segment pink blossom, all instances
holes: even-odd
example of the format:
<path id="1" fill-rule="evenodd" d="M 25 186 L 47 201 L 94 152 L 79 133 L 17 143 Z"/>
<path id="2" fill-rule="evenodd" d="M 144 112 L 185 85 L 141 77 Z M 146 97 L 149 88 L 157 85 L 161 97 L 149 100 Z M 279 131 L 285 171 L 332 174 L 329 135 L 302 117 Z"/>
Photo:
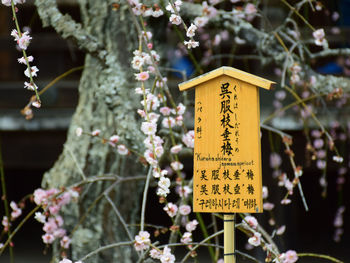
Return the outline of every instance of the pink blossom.
<path id="1" fill-rule="evenodd" d="M 3 216 L 2 221 L 2 225 L 4 226 L 5 230 L 5 232 L 7 232 L 10 225 L 9 221 L 7 216 Z"/>
<path id="2" fill-rule="evenodd" d="M 186 36 L 189 37 L 194 37 L 195 35 L 195 31 L 197 30 L 197 26 L 193 24 L 191 24 L 186 33 Z"/>
<path id="3" fill-rule="evenodd" d="M 150 238 L 150 234 L 146 231 L 140 231 L 135 237 L 135 241 L 134 246 L 137 251 L 141 251 L 149 248 L 150 242 L 151 244 Z"/>
<path id="4" fill-rule="evenodd" d="M 180 115 L 176 117 L 175 120 L 175 124 L 178 126 L 182 126 L 183 122 L 183 117 L 184 116 Z"/>
<path id="5" fill-rule="evenodd" d="M 203 15 L 209 17 L 207 18 L 211 18 L 215 16 L 216 16 L 217 12 L 217 9 L 215 7 L 211 6 L 208 5 L 206 1 L 203 1 L 202 4 L 202 11 Z"/>
<path id="6" fill-rule="evenodd" d="M 161 188 L 165 188 L 165 189 L 170 187 L 170 179 L 163 176 L 163 178 L 162 176 L 158 182 L 158 186 Z"/>
<path id="7" fill-rule="evenodd" d="M 142 132 L 147 135 L 152 135 L 156 133 L 157 129 L 157 125 L 155 123 L 149 122 L 142 122 L 141 127 Z"/>
<path id="8" fill-rule="evenodd" d="M 192 191 L 192 189 L 190 187 L 186 186 L 179 186 L 176 188 L 176 192 L 180 195 L 178 196 L 187 198 L 188 196 Z"/>
<path id="9" fill-rule="evenodd" d="M 10 203 L 10 207 L 11 207 L 13 211 L 11 213 L 11 218 L 14 219 L 18 218 L 22 213 L 22 211 L 17 205 L 14 201 L 11 201 Z"/>
<path id="10" fill-rule="evenodd" d="M 48 198 L 46 191 L 42 189 L 41 190 L 40 188 L 35 190 L 33 196 L 34 194 L 34 202 L 38 205 L 42 205 L 46 203 L 47 201 L 47 196 Z"/>
<path id="11" fill-rule="evenodd" d="M 192 242 L 192 233 L 190 232 L 185 232 L 182 237 L 181 239 L 181 243 L 187 244 L 188 243 Z"/>
<path id="12" fill-rule="evenodd" d="M 189 49 L 198 47 L 199 46 L 199 42 L 195 41 L 191 39 L 188 41 L 184 41 L 184 45 Z"/>
<path id="13" fill-rule="evenodd" d="M 258 225 L 258 223 L 255 217 L 251 216 L 246 216 L 242 222 L 244 223 L 242 224 L 245 224 L 250 225 L 248 226 L 254 229 L 256 229 Z"/>
<path id="14" fill-rule="evenodd" d="M 254 4 L 250 3 L 248 3 L 245 7 L 244 12 L 248 15 L 252 15 L 256 13 L 257 11 L 256 6 Z"/>
<path id="15" fill-rule="evenodd" d="M 170 128 L 174 127 L 175 123 L 175 119 L 172 117 L 168 117 L 164 118 L 162 122 L 162 126 L 165 128 Z"/>
<path id="16" fill-rule="evenodd" d="M 38 89 L 37 85 L 35 83 L 25 82 L 24 83 L 24 88 L 29 89 L 27 90 L 31 90 L 33 91 Z"/>
<path id="17" fill-rule="evenodd" d="M 160 258 L 161 263 L 174 263 L 175 261 L 175 256 L 172 254 L 171 253 L 170 249 L 166 246 L 163 250 L 162 254 Z"/>
<path id="18" fill-rule="evenodd" d="M 179 103 L 177 107 L 176 108 L 176 109 L 175 113 L 179 115 L 183 115 L 185 113 L 186 107 L 181 103 Z"/>
<path id="19" fill-rule="evenodd" d="M 282 200 L 281 199 L 281 204 L 284 205 L 290 204 L 291 202 L 291 200 L 286 198 Z"/>
<path id="20" fill-rule="evenodd" d="M 203 27 L 208 23 L 209 19 L 206 17 L 202 17 L 204 16 L 200 17 L 196 17 L 194 20 L 194 24 L 198 27 L 201 28 L 199 27 Z"/>
<path id="21" fill-rule="evenodd" d="M 31 66 L 30 69 L 31 75 L 32 77 L 36 77 L 37 76 L 37 72 L 40 70 L 35 66 Z M 29 69 L 28 68 L 24 71 L 25 77 L 26 75 L 29 79 L 30 78 Z"/>
<path id="22" fill-rule="evenodd" d="M 284 263 L 295 263 L 298 259 L 298 257 L 296 251 L 292 250 L 288 250 L 285 254 L 285 258 L 283 262 Z"/>
<path id="23" fill-rule="evenodd" d="M 282 160 L 279 154 L 278 154 L 274 152 L 270 154 L 270 167 L 276 169 L 281 165 L 282 161 Z"/>
<path id="24" fill-rule="evenodd" d="M 117 147 L 117 152 L 121 155 L 127 155 L 129 152 L 129 150 L 127 149 L 125 145 L 121 144 L 120 143 Z"/>
<path id="25" fill-rule="evenodd" d="M 287 226 L 283 225 L 277 229 L 276 233 L 277 235 L 281 235 L 285 232 L 286 228 L 286 227 Z"/>
<path id="26" fill-rule="evenodd" d="M 109 138 L 109 142 L 112 142 L 110 143 L 115 144 L 119 141 L 120 137 L 117 135 L 113 135 Z"/>
<path id="27" fill-rule="evenodd" d="M 188 205 L 182 205 L 179 207 L 179 211 L 181 215 L 185 216 L 189 214 L 190 214 L 191 210 L 191 207 Z"/>
<path id="28" fill-rule="evenodd" d="M 185 145 L 190 148 L 194 148 L 194 131 L 192 130 L 188 132 L 184 135 L 183 134 L 182 140 Z"/>
<path id="29" fill-rule="evenodd" d="M 176 145 L 172 147 L 171 146 L 170 152 L 174 154 L 175 154 L 179 153 L 182 149 L 182 145 L 181 144 L 177 144 L 179 145 Z"/>
<path id="30" fill-rule="evenodd" d="M 158 110 L 165 116 L 169 116 L 171 112 L 171 109 L 168 107 L 162 107 Z"/>
<path id="31" fill-rule="evenodd" d="M 317 160 L 316 165 L 318 169 L 322 170 L 326 168 L 326 164 L 327 164 L 325 160 Z"/>
<path id="32" fill-rule="evenodd" d="M 162 209 L 167 212 L 167 213 L 170 217 L 174 217 L 177 213 L 178 209 L 177 205 L 170 202 Z"/>
<path id="33" fill-rule="evenodd" d="M 49 207 L 49 210 L 52 215 L 55 215 L 59 213 L 60 209 L 61 208 L 57 205 L 53 205 Z"/>
<path id="34" fill-rule="evenodd" d="M 182 163 L 177 161 L 175 161 L 171 163 L 171 166 L 173 170 L 178 171 L 182 170 L 183 168 L 184 167 Z"/>
<path id="35" fill-rule="evenodd" d="M 17 40 L 18 45 L 21 49 L 26 50 L 29 44 L 31 39 L 33 38 L 29 36 L 29 32 L 27 31 L 21 34 L 23 35 Z"/>
<path id="36" fill-rule="evenodd" d="M 67 249 L 68 249 L 71 242 L 70 238 L 68 236 L 64 236 L 61 240 L 60 243 L 61 247 Z"/>
<path id="37" fill-rule="evenodd" d="M 57 238 L 61 238 L 65 236 L 66 234 L 66 230 L 61 228 L 58 229 L 53 232 L 54 237 Z"/>
<path id="38" fill-rule="evenodd" d="M 261 243 L 261 234 L 257 232 L 255 232 L 253 236 L 248 239 L 248 243 L 254 246 L 259 246 Z"/>
<path id="39" fill-rule="evenodd" d="M 95 129 L 97 130 L 92 131 L 91 135 L 93 136 L 97 136 L 100 135 L 101 131 L 99 129 Z"/>
<path id="40" fill-rule="evenodd" d="M 322 46 L 327 42 L 325 38 L 325 33 L 323 28 L 316 30 L 313 32 L 313 36 L 315 40 L 315 44 L 319 46 Z"/>
<path id="41" fill-rule="evenodd" d="M 191 232 L 195 230 L 198 224 L 198 221 L 194 219 L 194 220 L 191 221 L 186 224 L 186 227 L 185 227 L 188 232 Z"/>
<path id="42" fill-rule="evenodd" d="M 313 142 L 313 146 L 317 149 L 319 149 L 323 147 L 324 143 L 323 139 L 317 138 L 319 139 L 315 139 Z"/>
<path id="43" fill-rule="evenodd" d="M 162 255 L 160 251 L 154 248 L 150 251 L 150 257 L 156 259 L 160 259 L 161 255 Z"/>
<path id="44" fill-rule="evenodd" d="M 45 244 L 52 244 L 55 239 L 55 238 L 52 234 L 46 233 L 46 234 L 42 236 L 42 239 Z"/>
<path id="45" fill-rule="evenodd" d="M 263 199 L 266 199 L 268 196 L 268 187 L 267 186 L 263 186 L 262 191 L 262 195 Z"/>
<path id="46" fill-rule="evenodd" d="M 43 230 L 47 233 L 53 234 L 54 231 L 58 229 L 58 226 L 55 219 L 51 217 L 44 225 L 43 228 Z"/>
<path id="47" fill-rule="evenodd" d="M 148 114 L 149 121 L 153 123 L 157 123 L 160 116 L 160 115 L 153 112 L 152 112 Z"/>
<path id="48" fill-rule="evenodd" d="M 18 59 L 18 62 L 21 64 L 27 64 L 27 63 L 24 57 L 22 57 Z M 28 56 L 27 58 L 29 63 L 33 61 L 34 60 L 33 56 Z"/>
<path id="49" fill-rule="evenodd" d="M 45 223 L 46 219 L 46 216 L 44 215 L 40 212 L 36 212 L 35 214 L 35 218 L 38 222 L 43 223 Z"/>
<path id="50" fill-rule="evenodd" d="M 267 202 L 263 204 L 263 209 L 269 211 L 273 210 L 275 205 L 273 203 Z"/>
<path id="51" fill-rule="evenodd" d="M 135 74 L 136 80 L 141 81 L 145 81 L 149 79 L 149 75 L 148 71 L 145 71 Z"/>
<path id="52" fill-rule="evenodd" d="M 175 14 L 172 14 L 169 19 L 170 22 L 175 25 L 180 25 L 182 22 L 182 18 L 179 16 Z"/>

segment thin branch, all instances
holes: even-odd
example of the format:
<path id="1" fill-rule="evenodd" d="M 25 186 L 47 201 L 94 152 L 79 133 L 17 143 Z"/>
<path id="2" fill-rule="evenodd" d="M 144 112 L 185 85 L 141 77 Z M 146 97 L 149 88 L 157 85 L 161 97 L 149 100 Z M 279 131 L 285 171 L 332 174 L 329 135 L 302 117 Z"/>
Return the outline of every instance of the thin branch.
<path id="1" fill-rule="evenodd" d="M 222 230 L 220 231 L 215 233 L 211 235 L 204 239 L 191 249 L 185 256 L 181 261 L 181 263 L 184 263 L 190 256 L 193 251 L 194 251 L 203 244 L 215 237 L 220 235 L 224 233 L 224 230 Z"/>
<path id="2" fill-rule="evenodd" d="M 131 242 L 132 240 L 133 242 L 133 238 L 124 219 L 117 208 L 113 202 L 107 194 L 104 194 L 104 196 L 109 203 L 113 209 L 118 218 L 125 230 Z"/>
<path id="3" fill-rule="evenodd" d="M 145 215 L 145 211 L 146 207 L 147 197 L 149 186 L 150 178 L 152 174 L 152 166 L 150 166 L 149 169 L 146 180 L 143 195 L 142 205 L 141 214 L 141 231 L 145 230 L 144 229 Z"/>
<path id="4" fill-rule="evenodd" d="M 124 246 L 132 245 L 134 243 L 131 241 L 126 241 L 124 242 L 120 242 L 107 245 L 99 248 L 91 252 L 80 259 L 80 261 L 84 261 L 89 258 L 105 250 L 106 250 L 117 247 Z"/>
<path id="5" fill-rule="evenodd" d="M 72 158 L 72 159 L 76 166 L 81 176 L 84 181 L 86 180 L 86 177 L 83 171 L 77 161 L 74 154 L 71 150 L 67 145 L 64 145 L 64 148 L 68 151 Z"/>

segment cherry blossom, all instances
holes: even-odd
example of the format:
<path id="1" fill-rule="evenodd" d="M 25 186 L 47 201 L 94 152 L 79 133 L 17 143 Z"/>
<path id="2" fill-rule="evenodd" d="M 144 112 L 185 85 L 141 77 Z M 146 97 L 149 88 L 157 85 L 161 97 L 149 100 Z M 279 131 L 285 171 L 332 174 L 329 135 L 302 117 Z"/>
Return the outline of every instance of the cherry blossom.
<path id="1" fill-rule="evenodd" d="M 145 81 L 149 79 L 149 75 L 148 71 L 145 71 L 135 74 L 136 80 L 141 81 Z"/>
<path id="2" fill-rule="evenodd" d="M 170 202 L 162 209 L 167 212 L 167 213 L 170 217 L 174 217 L 177 213 L 178 209 L 177 205 Z"/>
<path id="3" fill-rule="evenodd" d="M 256 229 L 258 225 L 258 223 L 255 217 L 251 216 L 246 216 L 242 222 L 243 224 L 247 224 L 250 227 L 254 229 Z"/>
<path id="4" fill-rule="evenodd" d="M 179 25 L 183 22 L 182 21 L 181 17 L 175 14 L 172 14 L 169 19 L 170 22 L 175 25 Z"/>
<path id="5" fill-rule="evenodd" d="M 199 46 L 199 42 L 195 41 L 190 39 L 189 41 L 184 41 L 184 45 L 189 49 L 198 47 Z"/>
<path id="6" fill-rule="evenodd" d="M 181 205 L 179 208 L 179 213 L 184 216 L 185 216 L 191 213 L 191 207 L 188 205 Z"/>
<path id="7" fill-rule="evenodd" d="M 261 234 L 258 232 L 254 232 L 253 236 L 248 239 L 248 243 L 254 246 L 259 246 L 261 243 Z"/>
<path id="8" fill-rule="evenodd" d="M 292 250 L 288 250 L 285 254 L 285 257 L 283 263 L 295 263 L 298 259 L 298 257 L 296 251 Z"/>
<path id="9" fill-rule="evenodd" d="M 30 70 L 32 77 L 36 77 L 37 76 L 37 72 L 40 70 L 35 66 L 31 66 L 30 69 Z M 24 72 L 25 76 L 29 77 L 28 78 L 30 77 L 29 72 L 29 68 L 27 68 Z"/>
<path id="10" fill-rule="evenodd" d="M 92 131 L 91 135 L 94 136 L 96 136 L 100 135 L 101 131 L 102 130 L 97 129 L 93 131 Z"/>
<path id="11" fill-rule="evenodd" d="M 194 131 L 192 130 L 183 135 L 182 140 L 185 145 L 190 148 L 194 148 Z"/>
<path id="12" fill-rule="evenodd" d="M 117 150 L 120 155 L 126 155 L 130 152 L 129 151 L 125 145 L 121 144 L 120 144 L 117 146 Z"/>
<path id="13" fill-rule="evenodd" d="M 322 46 L 327 42 L 325 38 L 325 33 L 323 28 L 316 30 L 313 32 L 313 36 L 315 40 L 315 44 L 319 46 Z"/>
<path id="14" fill-rule="evenodd" d="M 190 232 L 185 232 L 182 237 L 181 239 L 181 243 L 187 244 L 188 243 L 192 242 L 192 233 Z"/>
<path id="15" fill-rule="evenodd" d="M 186 33 L 186 36 L 189 37 L 194 37 L 195 35 L 195 31 L 197 30 L 197 26 L 193 24 L 191 24 Z"/>
<path id="16" fill-rule="evenodd" d="M 150 239 L 150 234 L 146 231 L 140 231 L 135 237 L 135 241 L 134 246 L 137 251 L 140 251 L 148 249 L 151 242 Z"/>
<path id="17" fill-rule="evenodd" d="M 195 230 L 198 224 L 198 221 L 194 219 L 194 220 L 187 223 L 185 227 L 188 232 L 191 232 Z"/>

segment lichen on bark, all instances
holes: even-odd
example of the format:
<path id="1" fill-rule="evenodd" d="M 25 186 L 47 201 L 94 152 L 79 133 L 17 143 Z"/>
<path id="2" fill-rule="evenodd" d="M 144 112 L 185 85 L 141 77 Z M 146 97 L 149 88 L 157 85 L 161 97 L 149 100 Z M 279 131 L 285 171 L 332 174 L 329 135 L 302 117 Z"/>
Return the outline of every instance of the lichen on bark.
<path id="1" fill-rule="evenodd" d="M 52 26 L 59 34 L 76 42 L 79 48 L 87 52 L 85 60 L 85 67 L 79 85 L 79 101 L 68 131 L 67 140 L 62 153 L 52 168 L 44 175 L 43 186 L 47 188 L 67 186 L 82 180 L 81 170 L 86 177 L 108 174 L 113 174 L 122 177 L 144 174 L 144 166 L 134 163 L 131 157 L 122 157 L 117 155 L 115 149 L 104 143 L 96 137 L 86 136 L 76 137 L 75 132 L 76 128 L 80 127 L 88 133 L 96 129 L 101 129 L 101 135 L 106 138 L 114 134 L 118 134 L 123 142 L 133 149 L 141 149 L 144 137 L 139 130 L 139 125 L 135 112 L 139 102 L 134 99 L 132 82 L 133 76 L 129 69 L 131 51 L 136 48 L 135 35 L 127 14 L 123 16 L 110 10 L 108 1 L 78 1 L 82 11 L 82 24 L 76 22 L 68 15 L 61 14 L 54 0 L 36 0 L 36 5 L 44 26 Z M 72 235 L 72 258 L 77 260 L 93 250 L 108 243 L 129 240 L 124 230 L 107 202 L 102 198 L 91 210 L 86 218 Z M 108 193 L 118 207 L 127 223 L 136 224 L 139 208 L 139 192 L 143 189 L 140 183 L 128 182 L 118 184 Z M 110 186 L 111 182 L 99 182 L 84 186 L 79 203 L 71 205 L 63 210 L 66 228 L 71 232 L 80 219 L 102 192 Z M 90 258 L 84 262 L 133 262 L 133 250 L 129 247 L 122 247 L 113 249 Z M 60 258 L 58 246 L 55 246 L 54 253 L 55 263 Z"/>

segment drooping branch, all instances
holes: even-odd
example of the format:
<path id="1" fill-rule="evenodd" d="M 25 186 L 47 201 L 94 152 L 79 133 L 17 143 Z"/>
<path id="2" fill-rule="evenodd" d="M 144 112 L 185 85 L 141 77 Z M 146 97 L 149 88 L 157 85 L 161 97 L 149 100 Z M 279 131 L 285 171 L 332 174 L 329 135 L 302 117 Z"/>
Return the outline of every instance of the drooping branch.
<path id="1" fill-rule="evenodd" d="M 218 15 L 210 20 L 211 26 L 224 28 L 245 40 L 246 44 L 255 48 L 255 53 L 259 55 L 261 64 L 265 65 L 273 61 L 276 65 L 287 69 L 291 67 L 294 63 L 298 63 L 302 68 L 301 77 L 314 76 L 316 81 L 313 85 L 313 91 L 316 93 L 329 93 L 333 91 L 337 88 L 341 88 L 346 92 L 350 91 L 350 81 L 348 78 L 329 75 L 323 75 L 316 72 L 307 62 L 317 58 L 346 55 L 350 55 L 350 49 L 344 48 L 331 49 L 326 47 L 324 50 L 316 53 L 311 53 L 305 44 L 313 41 L 308 40 L 306 41 L 296 38 L 290 36 L 288 25 L 294 21 L 290 17 L 287 22 L 272 31 L 266 31 L 262 28 L 256 28 L 250 23 L 233 12 L 218 11 Z M 191 19 L 202 14 L 202 8 L 200 4 L 184 3 L 184 8 L 182 8 L 182 16 L 187 17 Z M 286 49 L 285 43 L 288 43 L 292 48 Z"/>

